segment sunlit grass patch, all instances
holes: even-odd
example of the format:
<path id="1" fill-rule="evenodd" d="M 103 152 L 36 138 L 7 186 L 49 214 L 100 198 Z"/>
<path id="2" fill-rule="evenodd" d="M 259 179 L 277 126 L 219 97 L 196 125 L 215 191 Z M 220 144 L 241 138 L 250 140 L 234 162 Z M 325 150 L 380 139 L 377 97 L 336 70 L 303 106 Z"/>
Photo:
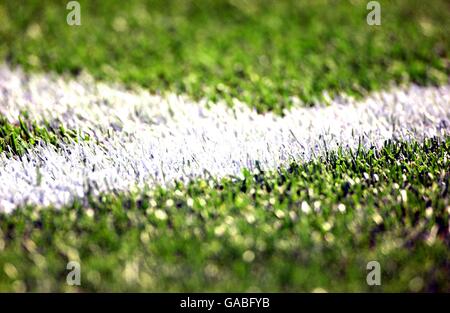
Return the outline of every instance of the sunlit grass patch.
<path id="1" fill-rule="evenodd" d="M 172 92 L 189 95 L 195 99 L 206 98 L 214 102 L 225 99 L 230 105 L 235 97 L 262 112 L 273 111 L 280 113 L 298 99 L 311 106 L 318 100 L 344 93 L 360 97 L 370 91 L 386 88 L 392 83 L 441 84 L 448 82 L 449 72 L 448 62 L 450 17 L 447 3 L 443 0 L 434 0 L 430 3 L 418 0 L 381 1 L 381 26 L 369 26 L 366 21 L 367 1 L 230 1 L 226 0 L 178 1 L 129 1 L 120 4 L 115 1 L 81 1 L 81 26 L 67 26 L 66 21 L 67 10 L 64 3 L 58 1 L 46 2 L 28 0 L 19 4 L 15 1 L 5 1 L 0 6 L 1 25 L 0 30 L 0 57 L 31 70 L 69 72 L 74 75 L 86 70 L 97 78 L 141 85 L 155 93 Z"/>

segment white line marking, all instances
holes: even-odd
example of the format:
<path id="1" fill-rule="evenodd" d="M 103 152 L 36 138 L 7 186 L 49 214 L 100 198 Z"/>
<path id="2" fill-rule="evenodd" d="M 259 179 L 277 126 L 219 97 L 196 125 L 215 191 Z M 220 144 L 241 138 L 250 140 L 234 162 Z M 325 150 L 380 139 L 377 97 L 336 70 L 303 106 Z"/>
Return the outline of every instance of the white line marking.
<path id="1" fill-rule="evenodd" d="M 11 121 L 16 121 L 21 110 L 27 110 L 31 118 L 39 121 L 44 118 L 52 122 L 61 122 L 71 128 L 79 128 L 96 137 L 101 143 L 85 142 L 67 145 L 57 151 L 52 145 L 40 145 L 29 151 L 23 159 L 7 158 L 5 154 L 0 154 L 0 210 L 9 211 L 25 203 L 61 207 L 77 197 L 83 198 L 89 189 L 95 194 L 116 190 L 128 190 L 134 186 L 168 184 L 177 179 L 185 181 L 198 177 L 240 175 L 242 168 L 254 169 L 257 160 L 264 169 L 273 169 L 292 160 L 305 161 L 325 153 L 325 144 L 330 151 L 342 146 L 347 149 L 356 149 L 360 138 L 365 147 L 375 146 L 380 147 L 386 139 L 421 140 L 425 137 L 449 135 L 450 125 L 450 86 L 397 88 L 387 92 L 378 92 L 359 102 L 347 97 L 335 100 L 327 107 L 319 105 L 313 108 L 292 108 L 282 117 L 269 113 L 259 114 L 237 101 L 232 109 L 221 103 L 212 105 L 210 109 L 205 108 L 205 102 L 195 103 L 184 97 L 171 95 L 164 97 L 151 95 L 143 90 L 126 91 L 122 86 L 99 83 L 85 75 L 76 79 L 67 80 L 51 75 L 40 74 L 26 75 L 20 70 L 2 66 L 0 70 L 0 112 Z"/>

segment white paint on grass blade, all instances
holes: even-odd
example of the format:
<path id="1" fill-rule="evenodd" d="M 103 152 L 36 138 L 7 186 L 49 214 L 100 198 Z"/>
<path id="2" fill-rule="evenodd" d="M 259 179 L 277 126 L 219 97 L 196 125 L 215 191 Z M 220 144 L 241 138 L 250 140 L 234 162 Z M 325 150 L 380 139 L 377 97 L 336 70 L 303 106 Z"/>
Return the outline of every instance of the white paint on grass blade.
<path id="1" fill-rule="evenodd" d="M 20 112 L 25 109 L 31 118 L 39 121 L 46 120 L 88 132 L 97 140 L 63 145 L 58 149 L 50 145 L 40 144 L 28 152 L 22 159 L 7 157 L 5 153 L 0 154 L 0 210 L 8 211 L 26 203 L 59 207 L 69 203 L 75 198 L 83 198 L 89 192 L 127 191 L 134 186 L 169 184 L 175 180 L 187 181 L 199 177 L 240 175 L 243 168 L 254 169 L 257 161 L 266 169 L 274 169 L 293 160 L 305 161 L 341 146 L 347 149 L 356 149 L 360 142 L 366 147 L 375 146 L 380 147 L 386 139 L 421 140 L 426 137 L 442 136 L 450 132 L 450 86 L 434 87 L 412 87 L 375 93 L 359 102 L 349 98 L 336 99 L 327 106 L 308 108 L 297 107 L 285 112 L 283 117 L 269 113 L 259 114 L 237 101 L 232 109 L 220 102 L 208 109 L 205 102 L 196 103 L 185 97 L 171 95 L 166 97 L 151 95 L 143 90 L 129 91 L 120 86 L 98 83 L 88 76 L 67 80 L 50 75 L 26 75 L 19 70 L 2 66 L 0 70 L 0 112 L 12 122 L 17 121 Z"/>

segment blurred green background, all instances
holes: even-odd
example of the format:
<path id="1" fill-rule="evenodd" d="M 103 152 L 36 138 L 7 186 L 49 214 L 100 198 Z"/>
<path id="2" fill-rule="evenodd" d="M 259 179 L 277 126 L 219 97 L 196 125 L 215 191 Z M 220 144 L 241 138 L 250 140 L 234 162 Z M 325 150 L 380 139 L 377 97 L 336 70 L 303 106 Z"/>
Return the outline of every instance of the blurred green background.
<path id="1" fill-rule="evenodd" d="M 385 88 L 392 82 L 399 84 L 412 82 L 423 85 L 447 83 L 450 71 L 449 62 L 450 11 L 449 2 L 444 0 L 410 0 L 380 1 L 382 26 L 369 26 L 366 22 L 366 0 L 343 1 L 227 0 L 80 1 L 82 25 L 70 27 L 66 23 L 66 1 L 26 1 L 3 1 L 0 5 L 0 57 L 31 70 L 78 73 L 84 69 L 99 79 L 120 81 L 130 85 L 138 84 L 156 93 L 172 92 L 185 93 L 196 99 L 205 98 L 215 101 L 224 99 L 230 103 L 233 97 L 244 101 L 261 112 L 271 110 L 278 112 L 292 104 L 292 96 L 299 97 L 309 106 L 323 96 L 324 90 L 332 96 L 342 92 L 360 96 L 369 91 Z"/>
<path id="2" fill-rule="evenodd" d="M 10 214 L 0 213 L 0 290 L 17 291 L 396 291 L 449 291 L 449 232 L 450 138 L 441 141 L 434 139 L 419 143 L 389 143 L 380 151 L 373 149 L 355 154 L 331 153 L 325 158 L 272 172 L 253 175 L 245 170 L 244 178 L 193 181 L 189 184 L 134 193 L 104 195 L 60 209 L 32 207 L 19 208 Z M 394 84 L 436 85 L 449 83 L 450 3 L 444 0 L 380 1 L 382 26 L 367 26 L 366 1 L 201 0 L 159 1 L 81 1 L 81 26 L 67 26 L 67 1 L 0 1 L 0 59 L 14 66 L 20 66 L 29 71 L 67 73 L 70 77 L 86 71 L 101 80 L 121 82 L 130 87 L 141 86 L 159 94 L 170 92 L 186 94 L 195 99 L 206 98 L 212 102 L 237 98 L 261 112 L 272 111 L 280 114 L 298 97 L 307 105 L 342 92 L 358 97 Z M 80 260 L 82 268 L 82 287 L 70 287 L 65 283 L 66 265 L 69 260 Z M 365 265 L 373 259 L 382 263 L 382 287 L 367 287 Z M 4 124 L 1 129 L 21 133 L 20 125 Z"/>

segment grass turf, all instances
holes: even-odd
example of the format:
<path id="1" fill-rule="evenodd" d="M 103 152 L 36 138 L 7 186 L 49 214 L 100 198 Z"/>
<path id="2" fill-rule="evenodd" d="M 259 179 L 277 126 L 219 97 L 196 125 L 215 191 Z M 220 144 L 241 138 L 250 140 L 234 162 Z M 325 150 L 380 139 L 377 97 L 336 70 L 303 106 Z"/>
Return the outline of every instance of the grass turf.
<path id="1" fill-rule="evenodd" d="M 135 290 L 158 291 L 310 291 L 315 290 L 342 291 L 449 291 L 449 229 L 450 137 L 443 140 L 427 139 L 422 144 L 386 142 L 385 148 L 347 153 L 341 151 L 330 153 L 324 158 L 273 172 L 244 173 L 244 178 L 193 181 L 186 186 L 179 184 L 170 189 L 159 188 L 143 192 L 102 196 L 58 210 L 27 207 L 0 216 L 0 273 L 0 290 L 30 291 L 76 290 L 65 283 L 66 263 L 78 259 L 81 264 L 82 283 L 78 290 L 89 291 L 128 291 Z M 372 260 L 380 261 L 382 273 L 382 286 L 370 288 L 366 283 L 366 263 Z"/>
<path id="2" fill-rule="evenodd" d="M 66 262 L 80 259 L 82 272 L 81 290 L 216 291 L 258 290 L 269 291 L 308 291 L 322 289 L 337 291 L 449 291 L 449 161 L 450 141 L 448 137 L 442 142 L 427 139 L 424 143 L 390 143 L 380 151 L 361 151 L 357 154 L 331 153 L 324 159 L 291 166 L 273 173 L 245 174 L 245 178 L 192 182 L 188 185 L 129 194 L 106 195 L 57 210 L 34 207 L 20 208 L 11 214 L 0 214 L 0 290 L 74 290 L 65 283 Z M 78 73 L 85 69 L 97 78 L 141 85 L 153 92 L 185 93 L 196 99 L 204 97 L 214 101 L 236 97 L 263 112 L 272 110 L 278 113 L 292 104 L 292 95 L 311 105 L 326 91 L 332 96 L 342 92 L 358 96 L 394 83 L 447 84 L 450 71 L 448 56 L 450 14 L 445 0 L 434 0 L 430 3 L 417 0 L 381 1 L 382 26 L 370 27 L 366 24 L 366 1 L 126 1 L 81 1 L 82 27 L 66 26 L 66 2 L 28 0 L 23 2 L 3 1 L 0 5 L 0 58 L 30 70 Z M 37 128 L 25 120 L 17 126 L 1 121 L 2 149 L 18 154 L 41 139 L 56 142 L 67 135 L 58 128 Z M 369 260 L 379 260 L 382 271 L 382 287 L 368 287 L 365 281 L 366 265 Z"/>
<path id="3" fill-rule="evenodd" d="M 89 141 L 89 136 L 78 131 L 65 128 L 62 124 L 56 125 L 51 125 L 47 122 L 38 123 L 30 120 L 26 112 L 24 112 L 19 118 L 19 122 L 15 124 L 8 121 L 7 118 L 0 114 L 0 153 L 6 152 L 8 156 L 22 156 L 29 149 L 41 142 L 59 147 L 59 143 L 63 142 L 67 143 L 72 142 L 76 143 L 80 139 L 85 141 Z"/>
<path id="4" fill-rule="evenodd" d="M 73 28 L 66 24 L 66 2 L 28 0 L 23 2 L 5 1 L 0 4 L 0 57 L 31 70 L 37 70 L 78 73 L 85 69 L 97 78 L 141 85 L 154 92 L 170 91 L 187 94 L 197 99 L 203 97 L 214 101 L 236 97 L 263 112 L 270 110 L 281 113 L 282 109 L 290 106 L 294 95 L 310 105 L 322 97 L 324 90 L 332 96 L 342 92 L 358 96 L 370 91 L 385 87 L 390 83 L 416 82 L 421 85 L 447 83 L 450 71 L 448 58 L 449 46 L 450 10 L 446 0 L 434 0 L 430 3 L 418 0 L 381 1 L 382 26 L 371 27 L 366 24 L 366 1 L 234 1 L 230 0 L 188 1 L 80 1 L 82 26 Z"/>

